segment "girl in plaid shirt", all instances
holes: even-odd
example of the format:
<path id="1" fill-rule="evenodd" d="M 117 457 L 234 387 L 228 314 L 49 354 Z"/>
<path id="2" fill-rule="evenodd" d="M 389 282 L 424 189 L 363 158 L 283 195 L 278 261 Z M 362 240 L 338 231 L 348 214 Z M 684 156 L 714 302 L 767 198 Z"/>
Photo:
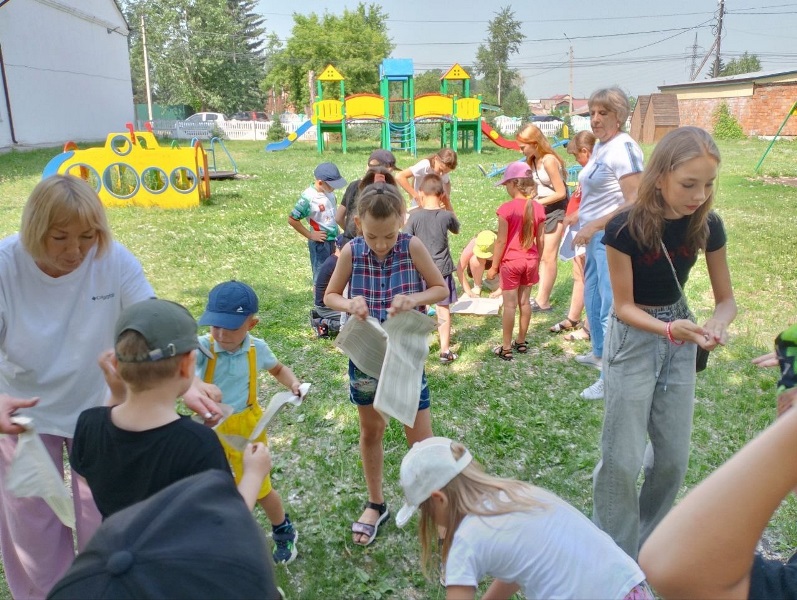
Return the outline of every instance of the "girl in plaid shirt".
<path id="1" fill-rule="evenodd" d="M 344 246 L 324 297 L 324 304 L 333 309 L 343 311 L 363 320 L 371 316 L 382 322 L 391 316 L 407 310 L 424 310 L 426 305 L 441 301 L 449 294 L 444 279 L 420 239 L 400 232 L 405 220 L 405 203 L 396 187 L 385 182 L 382 177 L 361 191 L 357 203 L 356 226 L 363 233 Z M 360 428 L 360 451 L 369 499 L 361 518 L 352 525 L 353 543 L 367 546 L 375 539 L 380 525 L 390 517 L 383 497 L 383 440 L 386 423 L 373 407 L 378 381 L 359 370 L 349 360 L 350 400 L 358 407 Z M 409 445 L 432 436 L 428 385 L 424 373 L 419 408 L 414 427 L 404 427 Z M 342 295 L 347 284 L 349 288 L 348 299 Z"/>

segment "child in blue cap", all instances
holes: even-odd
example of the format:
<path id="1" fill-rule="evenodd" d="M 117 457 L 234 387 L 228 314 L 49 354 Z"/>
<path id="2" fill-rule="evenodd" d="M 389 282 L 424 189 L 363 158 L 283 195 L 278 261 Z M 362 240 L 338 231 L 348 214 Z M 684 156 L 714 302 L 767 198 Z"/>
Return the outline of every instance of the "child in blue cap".
<path id="1" fill-rule="evenodd" d="M 320 269 L 327 258 L 335 252 L 335 240 L 338 234 L 338 226 L 335 219 L 336 209 L 336 199 L 334 191 L 348 185 L 335 164 L 328 162 L 319 164 L 314 171 L 315 183 L 303 191 L 288 218 L 289 225 L 307 239 L 314 286 Z M 310 228 L 306 227 L 301 223 L 302 219 L 306 219 Z"/>
<path id="2" fill-rule="evenodd" d="M 210 333 L 199 338 L 200 343 L 212 357 L 201 356 L 196 362 L 196 375 L 204 381 L 219 388 L 223 402 L 233 407 L 233 414 L 216 428 L 217 433 L 249 437 L 263 414 L 257 398 L 257 372 L 263 368 L 295 395 L 299 395 L 300 382 L 291 370 L 277 359 L 265 341 L 248 333 L 258 324 L 258 297 L 249 285 L 236 281 L 227 281 L 217 285 L 210 292 L 206 309 L 198 324 L 210 326 Z M 295 558 L 297 533 L 284 509 L 280 495 L 272 488 L 270 477 L 266 476 L 258 496 L 258 502 L 271 522 L 276 549 L 273 554 L 276 563 L 289 563 Z M 226 455 L 231 465 L 237 482 L 241 475 L 242 454 L 220 438 Z M 255 440 L 267 444 L 266 430 Z"/>

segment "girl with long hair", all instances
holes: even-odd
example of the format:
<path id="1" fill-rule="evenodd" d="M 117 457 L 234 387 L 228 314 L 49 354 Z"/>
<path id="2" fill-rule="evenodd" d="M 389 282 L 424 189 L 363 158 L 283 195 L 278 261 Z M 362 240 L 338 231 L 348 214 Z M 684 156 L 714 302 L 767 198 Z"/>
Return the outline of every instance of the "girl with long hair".
<path id="1" fill-rule="evenodd" d="M 712 211 L 720 154 L 710 134 L 696 127 L 683 127 L 670 132 L 657 144 L 642 178 L 636 203 L 613 217 L 606 225 L 604 239 L 614 300 L 604 353 L 605 411 L 601 443 L 601 458 L 594 472 L 594 521 L 634 559 L 642 543 L 670 509 L 683 482 L 688 463 L 696 376 L 696 349 L 711 350 L 728 342 L 728 327 L 737 313 L 726 257 L 726 235 L 721 219 Z M 702 326 L 697 324 L 682 292 L 700 253 L 704 254 L 715 304 L 713 314 Z M 644 461 L 645 474 L 640 493 L 636 484 Z"/>
<path id="2" fill-rule="evenodd" d="M 407 500 L 395 519 L 401 528 L 419 508 L 423 572 L 428 576 L 441 558 L 447 598 L 472 599 L 482 578 L 489 575 L 495 579 L 482 598 L 508 598 L 518 591 L 528 598 L 604 598 L 652 600 L 653 596 L 639 567 L 581 513 L 552 493 L 525 482 L 497 477 L 484 472 L 464 446 L 447 438 L 434 437 L 415 444 L 402 461 L 399 479 Z M 441 544 L 438 538 L 440 532 L 445 532 Z"/>

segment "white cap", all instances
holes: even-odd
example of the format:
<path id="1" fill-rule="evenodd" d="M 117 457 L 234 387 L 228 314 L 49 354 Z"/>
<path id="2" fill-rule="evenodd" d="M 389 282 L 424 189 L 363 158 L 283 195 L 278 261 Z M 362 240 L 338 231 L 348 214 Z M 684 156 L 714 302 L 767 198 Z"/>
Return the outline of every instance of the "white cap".
<path id="1" fill-rule="evenodd" d="M 452 440 L 444 437 L 433 437 L 414 444 L 402 461 L 400 472 L 400 482 L 407 500 L 396 516 L 397 527 L 402 527 L 407 523 L 423 502 L 429 498 L 434 491 L 442 489 L 472 462 L 472 456 L 468 450 L 457 460 L 451 450 Z"/>

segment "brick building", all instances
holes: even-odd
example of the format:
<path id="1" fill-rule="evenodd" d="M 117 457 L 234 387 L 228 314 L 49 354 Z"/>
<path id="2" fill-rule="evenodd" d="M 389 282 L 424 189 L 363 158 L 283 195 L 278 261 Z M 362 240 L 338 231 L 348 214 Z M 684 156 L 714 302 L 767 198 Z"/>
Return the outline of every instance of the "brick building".
<path id="1" fill-rule="evenodd" d="M 677 95 L 680 126 L 692 125 L 713 131 L 713 114 L 723 102 L 727 104 L 729 111 L 740 124 L 745 134 L 751 136 L 775 136 L 789 110 L 797 100 L 797 69 L 785 71 L 765 71 L 677 84 L 658 86 L 663 94 Z M 791 118 L 781 133 L 782 136 L 797 136 L 797 118 Z"/>

